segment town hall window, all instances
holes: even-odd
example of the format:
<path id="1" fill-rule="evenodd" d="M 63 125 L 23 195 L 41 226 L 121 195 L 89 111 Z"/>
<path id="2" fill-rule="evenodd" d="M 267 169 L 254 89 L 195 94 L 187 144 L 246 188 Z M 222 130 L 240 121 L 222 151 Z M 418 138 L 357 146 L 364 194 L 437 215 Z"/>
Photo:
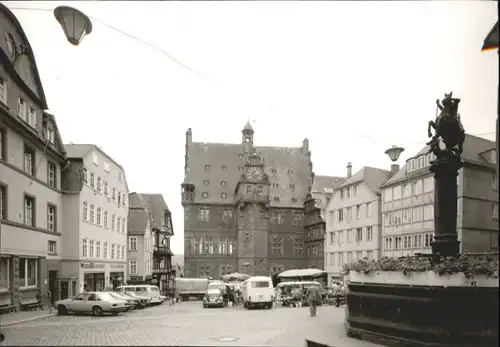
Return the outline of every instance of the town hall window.
<path id="1" fill-rule="evenodd" d="M 283 239 L 279 237 L 275 236 L 273 236 L 272 239 L 272 254 L 275 256 L 282 256 L 283 254 Z"/>

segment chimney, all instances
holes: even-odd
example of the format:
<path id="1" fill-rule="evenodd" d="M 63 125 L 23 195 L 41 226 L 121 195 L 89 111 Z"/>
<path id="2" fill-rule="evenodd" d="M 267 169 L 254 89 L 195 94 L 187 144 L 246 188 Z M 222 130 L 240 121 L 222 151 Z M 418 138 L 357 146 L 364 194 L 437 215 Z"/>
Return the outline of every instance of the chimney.
<path id="1" fill-rule="evenodd" d="M 352 175 L 352 163 L 350 162 L 348 162 L 347 167 L 347 178 L 350 178 Z"/>
<path id="2" fill-rule="evenodd" d="M 391 167 L 390 173 L 390 177 L 394 176 L 399 170 L 400 168 L 398 164 L 392 164 Z"/>

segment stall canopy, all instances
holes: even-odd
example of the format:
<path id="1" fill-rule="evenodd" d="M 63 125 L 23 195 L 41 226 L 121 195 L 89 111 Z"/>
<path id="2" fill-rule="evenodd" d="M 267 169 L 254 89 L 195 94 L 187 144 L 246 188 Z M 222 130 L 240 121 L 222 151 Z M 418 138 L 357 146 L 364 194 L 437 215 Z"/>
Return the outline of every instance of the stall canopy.
<path id="1" fill-rule="evenodd" d="M 319 277 L 326 273 L 325 272 L 319 269 L 314 269 L 310 268 L 312 269 L 300 269 L 288 270 L 283 272 L 278 275 L 278 277 L 283 278 L 296 278 L 315 277 Z"/>
<path id="2" fill-rule="evenodd" d="M 227 281 L 243 281 L 251 277 L 250 275 L 234 272 L 236 273 L 227 274 L 222 276 L 222 280 Z"/>

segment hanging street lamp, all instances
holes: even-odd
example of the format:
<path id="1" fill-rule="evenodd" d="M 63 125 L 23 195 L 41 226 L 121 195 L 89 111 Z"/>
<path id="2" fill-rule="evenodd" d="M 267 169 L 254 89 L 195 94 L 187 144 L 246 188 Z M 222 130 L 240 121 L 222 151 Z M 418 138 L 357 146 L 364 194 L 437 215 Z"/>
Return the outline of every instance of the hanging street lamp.
<path id="1" fill-rule="evenodd" d="M 385 154 L 387 154 L 391 160 L 392 162 L 396 162 L 399 158 L 400 154 L 404 151 L 404 148 L 397 146 L 393 145 L 393 146 L 385 151 Z"/>
<path id="2" fill-rule="evenodd" d="M 71 7 L 65 6 L 60 6 L 54 9 L 54 15 L 57 20 L 60 24 L 65 34 L 68 41 L 74 46 L 78 46 L 85 36 L 92 32 L 92 24 L 88 16 L 78 10 Z"/>

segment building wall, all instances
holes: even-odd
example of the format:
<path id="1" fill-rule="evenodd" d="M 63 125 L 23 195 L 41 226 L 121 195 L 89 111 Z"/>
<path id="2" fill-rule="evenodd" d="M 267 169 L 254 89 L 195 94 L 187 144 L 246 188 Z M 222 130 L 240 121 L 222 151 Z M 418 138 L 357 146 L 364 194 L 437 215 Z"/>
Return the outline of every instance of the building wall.
<path id="1" fill-rule="evenodd" d="M 493 168 L 464 167 L 461 171 L 461 185 L 459 186 L 458 195 L 459 200 L 458 204 L 459 210 L 457 223 L 462 252 L 468 252 L 477 253 L 498 250 L 498 236 L 499 230 L 498 225 L 498 181 L 494 172 Z"/>
<path id="2" fill-rule="evenodd" d="M 146 230 L 143 235 L 129 235 L 128 238 L 128 280 L 134 279 L 139 280 L 140 276 L 142 281 L 148 276 L 152 276 L 153 264 L 153 238 L 149 224 Z M 132 240 L 135 237 L 137 241 L 137 246 L 135 250 L 131 248 Z M 132 271 L 132 261 L 135 261 L 137 265 L 135 274 Z"/>
<path id="3" fill-rule="evenodd" d="M 83 158 L 83 168 L 72 168 L 74 176 L 68 178 L 76 181 L 68 184 L 68 189 L 82 187 L 80 194 L 65 194 L 65 213 L 73 218 L 80 217 L 67 223 L 75 228 L 74 232 L 63 241 L 69 250 L 63 260 L 71 262 L 76 260 L 81 264 L 77 273 L 64 273 L 69 277 L 78 277 L 78 287 L 81 292 L 84 288 L 84 273 L 90 273 L 101 272 L 105 274 L 105 287 L 112 287 L 112 281 L 110 273 L 123 273 L 122 279 L 126 279 L 127 273 L 127 229 L 126 220 L 128 216 L 128 207 L 124 196 L 128 197 L 128 190 L 124 173 L 122 169 L 96 148 Z M 91 221 L 91 215 L 92 205 L 94 209 L 94 222 Z M 105 194 L 104 182 L 108 183 L 108 194 Z M 97 220 L 98 208 L 100 208 L 100 224 Z M 64 269 L 75 270 L 74 266 L 65 266 Z M 94 174 L 94 188 L 91 183 L 91 174 Z M 84 240 L 86 240 L 86 256 L 84 252 Z M 105 170 L 105 162 L 109 167 L 109 172 Z M 100 189 L 98 189 L 98 178 L 100 178 Z M 115 198 L 111 195 L 115 188 Z M 118 204 L 118 192 L 120 196 L 120 204 Z M 85 213 L 84 203 L 88 205 Z M 94 164 L 94 155 L 98 157 Z M 118 217 L 120 221 L 120 225 L 118 230 Z M 107 214 L 107 223 L 104 221 Z M 93 253 L 90 252 L 93 244 Z M 83 184 L 77 182 L 83 180 Z M 119 179 L 121 173 L 122 180 Z"/>
<path id="4" fill-rule="evenodd" d="M 357 187 L 356 194 L 349 197 L 345 196 L 342 198 L 340 193 L 343 188 L 336 190 L 332 199 L 326 210 L 325 260 L 325 270 L 328 274 L 328 283 L 331 283 L 332 277 L 339 277 L 342 272 L 342 268 L 344 264 L 364 258 L 371 260 L 376 260 L 380 259 L 380 239 L 381 234 L 380 227 L 381 223 L 380 216 L 380 196 L 372 191 L 364 182 L 356 183 Z M 361 239 L 357 240 L 357 229 L 361 229 Z M 339 211 L 343 211 L 343 220 L 339 221 Z M 348 209 L 351 209 L 351 217 L 349 218 Z M 369 227 L 371 227 L 371 235 L 369 235 Z M 359 215 L 356 213 L 359 205 Z"/>
<path id="5" fill-rule="evenodd" d="M 425 170 L 419 175 L 384 189 L 384 200 L 382 209 L 383 219 L 383 255 L 393 257 L 412 255 L 416 253 L 431 253 L 432 249 L 431 245 L 434 235 L 434 177 Z M 498 247 L 498 212 L 494 217 L 493 210 L 498 211 L 498 193 L 494 188 L 495 177 L 493 169 L 467 166 L 460 170 L 457 179 L 458 188 L 457 193 L 457 229 L 461 252 L 488 252 Z M 404 186 L 408 184 L 412 187 L 411 195 L 406 197 L 402 193 L 400 198 L 387 201 L 386 196 L 394 195 L 395 190 L 404 191 Z M 407 209 L 412 211 L 411 220 L 401 215 L 401 223 L 395 224 L 394 212 Z M 422 182 L 422 193 L 416 194 L 414 188 L 416 182 Z M 395 240 L 400 237 L 401 242 Z M 400 243 L 397 248 L 395 243 Z"/>
<path id="6" fill-rule="evenodd" d="M 34 297 L 38 289 L 45 293 L 49 289 L 48 270 L 58 270 L 61 251 L 61 234 L 65 233 L 62 223 L 63 214 L 60 187 L 60 173 L 63 162 L 62 156 L 54 154 L 59 150 L 51 144 L 46 147 L 42 137 L 42 105 L 34 98 L 17 84 L 16 80 L 7 74 L 3 62 L 0 66 L 0 75 L 7 89 L 6 102 L 0 100 L 0 129 L 3 139 L 2 146 L 6 156 L 0 159 L 0 183 L 4 188 L 6 195 L 4 199 L 5 218 L 0 217 L 0 249 L 2 278 L 8 272 L 8 281 L 0 281 L 0 301 L 17 305 L 20 301 L 20 292 L 24 298 Z M 0 10 L 0 31 L 2 35 L 0 46 L 6 55 L 10 55 L 4 33 L 12 35 L 17 45 L 23 44 L 30 50 L 28 43 L 23 40 L 19 32 L 23 31 Z M 36 96 L 41 94 L 35 82 L 35 74 L 31 56 L 22 63 L 16 62 L 14 66 L 19 75 Z M 20 278 L 20 264 L 28 259 L 36 259 L 36 281 L 31 284 Z M 17 108 L 18 98 L 23 98 L 26 106 L 33 109 L 35 116 L 35 122 L 29 124 L 17 116 Z M 35 199 L 34 208 L 34 225 L 26 225 L 25 218 L 24 197 L 26 193 Z M 24 150 L 26 144 L 34 151 L 34 177 L 24 172 Z M 48 203 L 56 207 L 55 227 L 49 231 L 48 221 Z M 51 187 L 48 183 L 48 160 L 55 165 L 55 186 Z M 49 252 L 49 242 L 56 242 Z"/>
<path id="7" fill-rule="evenodd" d="M 219 278 L 224 269 L 229 269 L 236 271 L 237 267 L 236 224 L 236 216 L 235 207 L 228 205 L 224 206 L 212 205 L 189 205 L 184 207 L 184 235 L 185 277 L 199 277 L 203 275 L 209 275 L 215 278 Z M 199 246 L 200 236 L 205 241 L 207 236 L 212 238 L 212 252 L 205 252 L 205 245 Z M 201 208 L 205 211 L 209 211 L 209 218 L 202 219 L 200 213 Z M 224 219 L 223 211 L 231 211 L 231 218 Z M 219 244 L 221 239 L 227 242 L 220 250 L 224 252 L 219 252 Z M 231 247 L 231 253 L 229 253 L 229 247 Z M 211 248 L 207 246 L 208 250 Z"/>

